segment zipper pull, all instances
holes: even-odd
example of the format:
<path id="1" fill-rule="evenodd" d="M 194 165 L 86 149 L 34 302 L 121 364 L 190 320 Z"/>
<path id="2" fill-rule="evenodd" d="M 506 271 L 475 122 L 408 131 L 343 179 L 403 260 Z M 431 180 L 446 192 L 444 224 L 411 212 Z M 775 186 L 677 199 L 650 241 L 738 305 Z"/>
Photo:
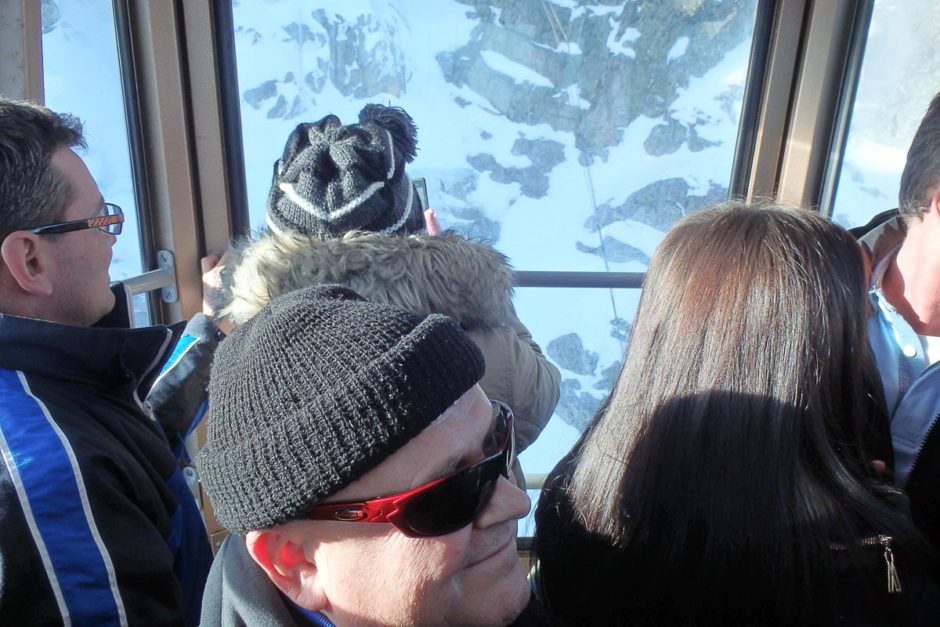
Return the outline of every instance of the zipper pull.
<path id="1" fill-rule="evenodd" d="M 887 590 L 889 594 L 894 594 L 901 593 L 902 589 L 895 565 L 894 556 L 893 552 L 891 548 L 892 536 L 880 535 L 879 540 L 884 549 L 884 557 L 887 569 Z"/>

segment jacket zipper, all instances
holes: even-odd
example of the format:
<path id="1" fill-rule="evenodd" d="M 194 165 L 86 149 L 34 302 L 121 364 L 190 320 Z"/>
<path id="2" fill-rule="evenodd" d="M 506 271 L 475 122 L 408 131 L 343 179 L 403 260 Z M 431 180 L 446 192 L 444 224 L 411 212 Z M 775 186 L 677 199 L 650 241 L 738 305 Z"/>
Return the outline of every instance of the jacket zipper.
<path id="1" fill-rule="evenodd" d="M 928 431 L 922 439 L 912 460 L 910 469 L 907 475 L 907 481 L 909 482 L 910 478 L 913 474 L 926 443 L 931 436 L 938 422 L 940 422 L 940 413 L 933 420 L 928 430 Z"/>
<path id="2" fill-rule="evenodd" d="M 883 556 L 886 565 L 887 585 L 887 592 L 890 594 L 897 594 L 902 592 L 902 587 L 896 570 L 894 553 L 891 546 L 893 540 L 892 536 L 882 534 L 880 535 L 864 538 L 858 542 L 858 544 L 868 546 L 876 546 L 880 545 L 883 549 Z M 847 550 L 848 546 L 844 544 L 830 543 L 830 549 L 835 550 Z"/>

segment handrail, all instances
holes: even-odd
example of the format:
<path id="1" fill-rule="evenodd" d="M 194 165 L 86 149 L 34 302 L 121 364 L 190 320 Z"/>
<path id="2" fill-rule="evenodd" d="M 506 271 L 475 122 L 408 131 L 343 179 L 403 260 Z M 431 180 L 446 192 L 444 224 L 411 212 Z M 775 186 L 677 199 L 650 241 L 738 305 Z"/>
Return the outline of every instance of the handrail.
<path id="1" fill-rule="evenodd" d="M 153 291 L 160 290 L 161 300 L 169 303 L 176 302 L 178 298 L 174 256 L 170 251 L 160 250 L 157 255 L 158 268 L 121 281 L 125 287 L 127 312 L 131 327 L 136 326 L 134 312 L 133 299 L 135 295 L 147 293 Z"/>
<path id="2" fill-rule="evenodd" d="M 581 288 L 619 288 L 634 289 L 641 288 L 645 272 L 587 272 L 565 271 L 514 271 L 514 280 L 516 287 L 536 287 Z"/>
<path id="3" fill-rule="evenodd" d="M 541 490 L 543 487 L 547 477 L 547 473 L 525 473 L 525 478 L 526 490 Z"/>
<path id="4" fill-rule="evenodd" d="M 175 273 L 169 268 L 160 268 L 127 279 L 121 280 L 131 295 L 135 295 L 165 288 L 169 286 L 175 286 Z"/>

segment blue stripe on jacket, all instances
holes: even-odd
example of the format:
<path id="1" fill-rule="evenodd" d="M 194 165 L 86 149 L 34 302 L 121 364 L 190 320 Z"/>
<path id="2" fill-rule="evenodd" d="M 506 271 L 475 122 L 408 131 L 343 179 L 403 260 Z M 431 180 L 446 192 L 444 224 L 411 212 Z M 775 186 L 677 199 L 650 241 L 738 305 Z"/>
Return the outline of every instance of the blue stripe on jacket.
<path id="1" fill-rule="evenodd" d="M 161 370 L 160 376 L 165 374 L 179 363 L 187 351 L 200 339 L 198 336 L 187 333 L 181 336 L 174 349 Z"/>
<path id="2" fill-rule="evenodd" d="M 176 497 L 179 504 L 171 518 L 171 531 L 166 540 L 168 548 L 174 557 L 174 572 L 179 582 L 181 590 L 185 625 L 198 625 L 201 611 L 201 604 L 206 581 L 212 562 L 212 554 L 203 520 L 189 487 L 180 469 L 176 468 L 172 476 L 167 480 L 166 484 Z"/>
<path id="3" fill-rule="evenodd" d="M 89 505 L 82 475 L 70 443 L 52 419 L 43 403 L 32 394 L 24 374 L 14 371 L 0 369 L 0 445 L 7 470 L 11 478 L 65 624 L 126 625 L 127 621 L 110 556 L 100 536 Z"/>

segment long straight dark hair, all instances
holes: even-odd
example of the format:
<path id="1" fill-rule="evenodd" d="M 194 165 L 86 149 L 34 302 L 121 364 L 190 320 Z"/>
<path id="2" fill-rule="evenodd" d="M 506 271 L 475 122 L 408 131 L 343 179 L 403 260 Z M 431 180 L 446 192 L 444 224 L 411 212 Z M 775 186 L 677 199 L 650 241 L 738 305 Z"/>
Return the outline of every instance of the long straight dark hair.
<path id="1" fill-rule="evenodd" d="M 651 622 L 665 619 L 703 623 L 721 620 L 763 621 L 767 616 L 780 625 L 812 621 L 832 611 L 837 582 L 831 544 L 844 544 L 861 569 L 878 567 L 877 556 L 850 548 L 871 534 L 891 533 L 900 539 L 917 536 L 905 519 L 872 493 L 871 446 L 884 422 L 880 388 L 865 339 L 866 301 L 865 273 L 858 245 L 846 231 L 812 212 L 775 206 L 728 204 L 688 216 L 666 235 L 649 266 L 628 354 L 610 399 L 582 438 L 569 492 L 577 516 L 588 531 L 606 538 L 626 554 L 637 580 L 623 582 Z"/>

